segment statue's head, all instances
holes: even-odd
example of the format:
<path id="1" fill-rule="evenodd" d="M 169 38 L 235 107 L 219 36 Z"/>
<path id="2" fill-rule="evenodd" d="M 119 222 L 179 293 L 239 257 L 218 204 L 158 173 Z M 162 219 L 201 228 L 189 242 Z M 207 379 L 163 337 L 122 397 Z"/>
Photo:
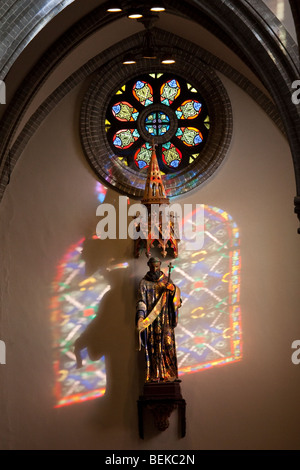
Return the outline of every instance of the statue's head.
<path id="1" fill-rule="evenodd" d="M 159 258 L 155 257 L 150 257 L 147 263 L 148 267 L 149 265 L 150 272 L 155 273 L 160 273 L 161 262 Z"/>
<path id="2" fill-rule="evenodd" d="M 147 264 L 150 268 L 151 263 L 152 264 L 158 263 L 161 264 L 161 262 L 159 258 L 157 257 L 150 257 L 147 263 Z"/>

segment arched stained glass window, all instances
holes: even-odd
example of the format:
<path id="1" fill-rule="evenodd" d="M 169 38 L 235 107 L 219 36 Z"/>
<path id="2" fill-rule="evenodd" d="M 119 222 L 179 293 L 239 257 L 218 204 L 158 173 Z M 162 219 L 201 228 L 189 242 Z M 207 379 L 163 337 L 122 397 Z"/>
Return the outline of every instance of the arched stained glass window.
<path id="1" fill-rule="evenodd" d="M 133 78 L 120 87 L 108 104 L 106 115 L 106 127 L 107 137 L 110 147 L 124 165 L 134 170 L 144 172 L 149 165 L 151 154 L 151 145 L 156 143 L 156 152 L 160 168 L 163 174 L 174 173 L 182 170 L 191 164 L 200 154 L 206 143 L 210 128 L 210 120 L 207 106 L 200 91 L 177 75 L 168 73 L 150 73 Z"/>

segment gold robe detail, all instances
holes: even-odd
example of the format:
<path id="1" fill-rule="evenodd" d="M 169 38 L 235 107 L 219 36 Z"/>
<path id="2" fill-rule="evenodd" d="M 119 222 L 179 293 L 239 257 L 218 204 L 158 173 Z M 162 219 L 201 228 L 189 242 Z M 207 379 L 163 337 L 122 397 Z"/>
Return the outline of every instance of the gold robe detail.
<path id="1" fill-rule="evenodd" d="M 150 280 L 149 272 L 140 282 L 138 296 L 136 321 L 143 317 L 143 322 L 140 331 L 142 342 L 145 349 L 146 365 L 146 382 L 173 381 L 177 379 L 178 375 L 176 351 L 174 328 L 176 327 L 178 319 L 178 309 L 181 305 L 180 292 L 177 286 L 174 292 L 165 289 L 169 281 L 163 272 L 157 281 Z"/>

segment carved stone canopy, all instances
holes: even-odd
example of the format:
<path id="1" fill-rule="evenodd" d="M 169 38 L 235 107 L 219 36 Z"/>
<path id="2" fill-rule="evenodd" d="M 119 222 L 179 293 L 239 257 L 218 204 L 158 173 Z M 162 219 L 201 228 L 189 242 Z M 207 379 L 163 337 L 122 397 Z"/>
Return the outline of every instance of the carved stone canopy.
<path id="1" fill-rule="evenodd" d="M 147 176 L 143 198 L 140 202 L 146 206 L 148 215 L 146 220 L 139 223 L 137 228 L 141 236 L 135 240 L 135 246 L 134 255 L 138 258 L 144 249 L 147 257 L 151 256 L 150 251 L 152 247 L 157 246 L 161 249 L 162 256 L 166 257 L 168 250 L 172 252 L 174 258 L 178 257 L 178 242 L 180 241 L 178 235 L 179 232 L 176 220 L 173 215 L 168 214 L 168 218 L 164 218 L 160 212 L 152 211 L 152 205 L 157 207 L 170 204 L 169 198 L 167 197 L 157 159 L 154 145 L 153 144 L 152 154 Z"/>

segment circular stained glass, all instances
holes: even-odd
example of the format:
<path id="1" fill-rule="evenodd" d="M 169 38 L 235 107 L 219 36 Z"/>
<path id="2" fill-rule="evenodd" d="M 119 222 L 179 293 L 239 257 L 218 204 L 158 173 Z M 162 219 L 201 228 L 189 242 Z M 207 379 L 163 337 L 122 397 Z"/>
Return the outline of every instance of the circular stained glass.
<path id="1" fill-rule="evenodd" d="M 107 137 L 110 147 L 124 165 L 137 171 L 144 172 L 148 167 L 151 156 L 151 146 L 156 143 L 156 152 L 160 170 L 165 174 L 181 171 L 193 163 L 195 159 L 199 157 L 208 139 L 210 128 L 210 118 L 207 106 L 200 90 L 176 74 L 164 73 L 152 73 L 138 76 L 122 84 L 109 103 L 106 114 L 106 127 Z"/>
<path id="2" fill-rule="evenodd" d="M 152 136 L 163 135 L 170 129 L 170 119 L 167 114 L 161 111 L 156 111 L 158 112 L 153 112 L 148 115 L 147 116 L 145 120 L 145 128 L 148 133 Z"/>
<path id="3" fill-rule="evenodd" d="M 158 161 L 167 195 L 171 198 L 187 192 L 200 185 L 212 176 L 223 160 L 229 147 L 232 134 L 232 115 L 229 97 L 221 81 L 212 68 L 199 57 L 199 50 L 194 49 L 192 44 L 186 41 L 184 50 L 175 48 L 176 63 L 171 66 L 161 64 L 159 60 L 140 61 L 129 67 L 120 65 L 120 50 L 112 51 L 111 59 L 99 68 L 85 93 L 82 105 L 80 123 L 81 141 L 85 155 L 92 168 L 104 184 L 130 197 L 140 200 L 143 195 L 154 142 Z M 137 55 L 140 51 L 140 36 L 134 38 Z M 166 37 L 156 30 L 157 37 L 163 42 Z"/>

